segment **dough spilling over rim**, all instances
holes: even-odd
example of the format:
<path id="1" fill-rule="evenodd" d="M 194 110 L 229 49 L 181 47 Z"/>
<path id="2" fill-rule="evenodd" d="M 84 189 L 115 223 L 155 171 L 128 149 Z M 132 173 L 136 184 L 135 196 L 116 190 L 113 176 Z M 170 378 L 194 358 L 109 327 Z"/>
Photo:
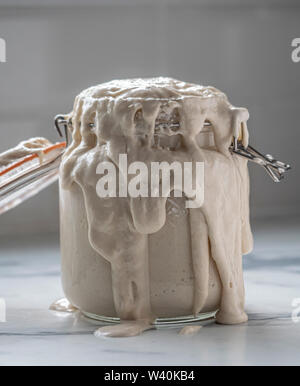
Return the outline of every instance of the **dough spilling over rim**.
<path id="1" fill-rule="evenodd" d="M 56 150 L 63 149 L 66 147 L 66 142 L 61 142 L 54 144 L 47 140 L 42 138 L 35 138 L 21 143 L 15 148 L 8 151 L 4 153 L 0 154 L 0 178 L 12 172 L 17 171 L 21 167 L 23 168 L 28 163 L 36 159 L 39 159 L 41 164 L 43 163 L 43 156 L 47 155 Z"/>
<path id="2" fill-rule="evenodd" d="M 213 98 L 218 98 L 227 99 L 226 95 L 219 90 L 211 86 L 206 86 L 183 82 L 181 81 L 166 77 L 159 77 L 155 78 L 141 78 L 114 80 L 95 86 L 89 88 L 81 92 L 78 97 L 81 99 L 117 99 L 136 100 L 140 99 L 145 100 L 181 100 L 185 98 L 197 97 L 202 99 Z"/>

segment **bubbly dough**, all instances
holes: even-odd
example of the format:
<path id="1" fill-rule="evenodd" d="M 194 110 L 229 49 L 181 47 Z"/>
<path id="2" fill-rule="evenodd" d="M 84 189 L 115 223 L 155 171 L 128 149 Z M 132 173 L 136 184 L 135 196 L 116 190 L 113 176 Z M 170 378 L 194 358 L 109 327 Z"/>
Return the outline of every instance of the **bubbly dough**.
<path id="1" fill-rule="evenodd" d="M 194 290 L 194 314 L 200 313 L 208 295 L 208 269 L 210 255 L 215 262 L 222 284 L 222 296 L 217 318 L 218 323 L 233 324 L 248 321 L 244 309 L 244 290 L 242 266 L 242 255 L 252 249 L 252 236 L 249 221 L 249 182 L 247 161 L 230 153 L 229 149 L 234 136 L 243 138 L 244 146 L 248 144 L 247 122 L 249 115 L 245 108 L 236 108 L 230 104 L 225 94 L 212 87 L 206 87 L 161 77 L 148 79 L 117 80 L 86 89 L 76 98 L 73 110 L 68 117 L 71 123 L 72 142 L 64 156 L 61 168 L 61 188 L 71 191 L 75 185 L 82 190 L 88 222 L 89 241 L 94 250 L 111 264 L 113 293 L 116 312 L 123 322 L 117 327 L 105 327 L 103 335 L 114 336 L 138 334 L 156 318 L 151 310 L 147 236 L 161 230 L 166 220 L 166 198 L 99 198 L 96 193 L 97 176 L 96 169 L 99 163 L 109 160 L 117 166 L 119 154 L 128 154 L 128 163 L 140 160 L 149 166 L 151 162 L 205 162 L 205 200 L 202 208 L 190 209 L 190 222 L 193 266 L 195 279 Z M 198 139 L 208 121 L 211 125 L 215 147 L 201 148 Z M 132 321 L 136 321 L 136 329 L 132 325 Z"/>

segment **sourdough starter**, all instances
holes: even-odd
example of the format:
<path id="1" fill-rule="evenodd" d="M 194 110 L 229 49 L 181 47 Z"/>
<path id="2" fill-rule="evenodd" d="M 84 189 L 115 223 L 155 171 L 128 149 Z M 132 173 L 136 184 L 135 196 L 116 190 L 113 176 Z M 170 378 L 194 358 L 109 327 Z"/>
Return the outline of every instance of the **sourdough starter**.
<path id="1" fill-rule="evenodd" d="M 63 287 L 68 300 L 82 311 L 88 314 L 121 318 L 121 324 L 100 329 L 98 334 L 116 336 L 135 335 L 150 327 L 156 318 L 172 318 L 217 311 L 216 319 L 219 323 L 234 324 L 248 321 L 244 309 L 244 291 L 242 265 L 242 255 L 250 251 L 252 247 L 252 236 L 249 223 L 249 184 L 247 161 L 230 153 L 229 149 L 234 137 L 241 137 L 246 147 L 248 143 L 247 121 L 249 117 L 247 109 L 232 106 L 224 93 L 214 88 L 191 84 L 168 78 L 145 79 L 117 80 L 87 89 L 76 98 L 73 110 L 68 116 L 72 140 L 64 156 L 60 171 L 62 274 Z M 100 162 L 109 161 L 117 165 L 119 154 L 128 154 L 128 162 L 141 161 L 148 165 L 153 161 L 166 162 L 205 162 L 205 200 L 201 208 L 186 209 L 184 198 L 167 197 L 149 198 L 100 198 L 95 191 L 99 175 L 95 172 Z"/>

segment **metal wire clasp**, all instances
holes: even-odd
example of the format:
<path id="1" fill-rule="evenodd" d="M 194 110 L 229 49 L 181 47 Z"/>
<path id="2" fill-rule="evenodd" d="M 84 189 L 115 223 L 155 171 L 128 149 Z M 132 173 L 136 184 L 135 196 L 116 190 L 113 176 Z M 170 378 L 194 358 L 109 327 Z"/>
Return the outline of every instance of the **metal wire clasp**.
<path id="1" fill-rule="evenodd" d="M 246 149 L 240 140 L 235 139 L 233 144 L 230 148 L 230 151 L 233 153 L 248 159 L 253 162 L 258 164 L 264 168 L 273 180 L 275 182 L 280 182 L 284 177 L 284 173 L 291 169 L 291 166 L 280 161 L 277 161 L 273 156 L 269 154 L 265 155 L 261 153 L 249 145 Z"/>
<path id="2" fill-rule="evenodd" d="M 65 134 L 66 145 L 68 146 L 69 142 L 68 128 L 69 122 L 66 118 L 68 117 L 65 115 L 60 114 L 56 116 L 55 115 L 54 121 L 55 127 L 60 137 L 63 137 L 63 135 L 61 127 L 63 125 L 64 134 Z"/>

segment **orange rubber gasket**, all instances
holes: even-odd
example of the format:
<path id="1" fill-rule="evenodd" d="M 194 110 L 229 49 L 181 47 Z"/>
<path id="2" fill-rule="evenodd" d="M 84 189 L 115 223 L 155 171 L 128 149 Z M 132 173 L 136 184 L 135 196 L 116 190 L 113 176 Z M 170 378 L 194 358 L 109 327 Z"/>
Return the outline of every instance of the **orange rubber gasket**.
<path id="1" fill-rule="evenodd" d="M 4 175 L 18 167 L 39 157 L 37 153 L 31 155 L 26 157 L 20 161 L 17 162 L 12 164 L 12 165 L 0 172 L 0 177 Z M 52 151 L 61 148 L 65 148 L 66 146 L 66 142 L 62 142 L 50 146 L 42 151 L 43 154 L 47 154 Z"/>

